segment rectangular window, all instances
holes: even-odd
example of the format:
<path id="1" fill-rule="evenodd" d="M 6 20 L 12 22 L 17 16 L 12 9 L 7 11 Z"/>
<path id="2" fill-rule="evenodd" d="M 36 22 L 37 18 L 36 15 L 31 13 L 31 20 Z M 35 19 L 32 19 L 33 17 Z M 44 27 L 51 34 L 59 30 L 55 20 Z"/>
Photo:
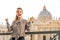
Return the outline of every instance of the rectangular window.
<path id="1" fill-rule="evenodd" d="M 46 36 L 44 34 L 43 36 L 43 40 L 46 40 Z"/>

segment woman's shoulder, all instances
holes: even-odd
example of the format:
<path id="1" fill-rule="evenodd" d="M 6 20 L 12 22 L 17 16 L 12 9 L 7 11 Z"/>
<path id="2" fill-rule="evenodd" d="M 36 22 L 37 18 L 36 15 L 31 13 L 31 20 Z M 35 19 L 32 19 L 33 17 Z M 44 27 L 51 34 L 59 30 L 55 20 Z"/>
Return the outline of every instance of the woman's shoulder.
<path id="1" fill-rule="evenodd" d="M 29 20 L 23 19 L 23 22 L 27 23 L 28 21 Z"/>
<path id="2" fill-rule="evenodd" d="M 13 19 L 12 24 L 16 23 L 16 20 L 14 20 Z"/>
<path id="3" fill-rule="evenodd" d="M 23 18 L 21 22 L 26 23 L 29 21 L 25 19 L 24 20 Z M 13 20 L 12 24 L 13 22 L 13 24 L 17 23 L 17 20 Z"/>

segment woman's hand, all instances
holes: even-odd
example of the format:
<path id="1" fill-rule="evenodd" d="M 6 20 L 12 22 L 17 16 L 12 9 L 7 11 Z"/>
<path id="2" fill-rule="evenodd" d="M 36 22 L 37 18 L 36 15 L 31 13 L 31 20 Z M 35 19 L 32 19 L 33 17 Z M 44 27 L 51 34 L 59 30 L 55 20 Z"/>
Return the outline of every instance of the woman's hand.
<path id="1" fill-rule="evenodd" d="M 31 19 L 30 17 L 29 22 L 32 23 L 33 21 L 32 17 Z"/>
<path id="2" fill-rule="evenodd" d="M 8 18 L 6 18 L 5 21 L 8 22 Z"/>

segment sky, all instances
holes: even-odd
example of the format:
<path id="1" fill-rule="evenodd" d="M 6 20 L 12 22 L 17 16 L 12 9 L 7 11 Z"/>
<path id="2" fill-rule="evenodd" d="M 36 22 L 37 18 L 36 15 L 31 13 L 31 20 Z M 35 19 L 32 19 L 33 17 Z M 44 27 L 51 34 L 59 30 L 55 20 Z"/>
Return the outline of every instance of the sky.
<path id="1" fill-rule="evenodd" d="M 47 10 L 51 13 L 53 17 L 55 17 L 59 18 L 60 16 L 60 0 L 0 0 L 0 24 L 6 24 L 5 19 L 8 18 L 10 25 L 15 18 L 16 14 L 16 10 L 19 6 L 20 7 L 23 9 L 23 18 L 26 19 L 27 19 L 33 16 L 35 18 L 37 18 L 40 13 L 43 9 L 44 4 L 45 5 Z"/>

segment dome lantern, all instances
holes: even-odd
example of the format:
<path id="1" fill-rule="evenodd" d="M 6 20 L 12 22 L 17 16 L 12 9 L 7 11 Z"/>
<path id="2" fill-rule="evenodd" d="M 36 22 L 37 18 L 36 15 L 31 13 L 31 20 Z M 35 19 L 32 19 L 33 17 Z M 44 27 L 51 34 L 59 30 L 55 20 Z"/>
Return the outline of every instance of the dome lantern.
<path id="1" fill-rule="evenodd" d="M 44 4 L 43 10 L 46 10 L 46 8 Z"/>

